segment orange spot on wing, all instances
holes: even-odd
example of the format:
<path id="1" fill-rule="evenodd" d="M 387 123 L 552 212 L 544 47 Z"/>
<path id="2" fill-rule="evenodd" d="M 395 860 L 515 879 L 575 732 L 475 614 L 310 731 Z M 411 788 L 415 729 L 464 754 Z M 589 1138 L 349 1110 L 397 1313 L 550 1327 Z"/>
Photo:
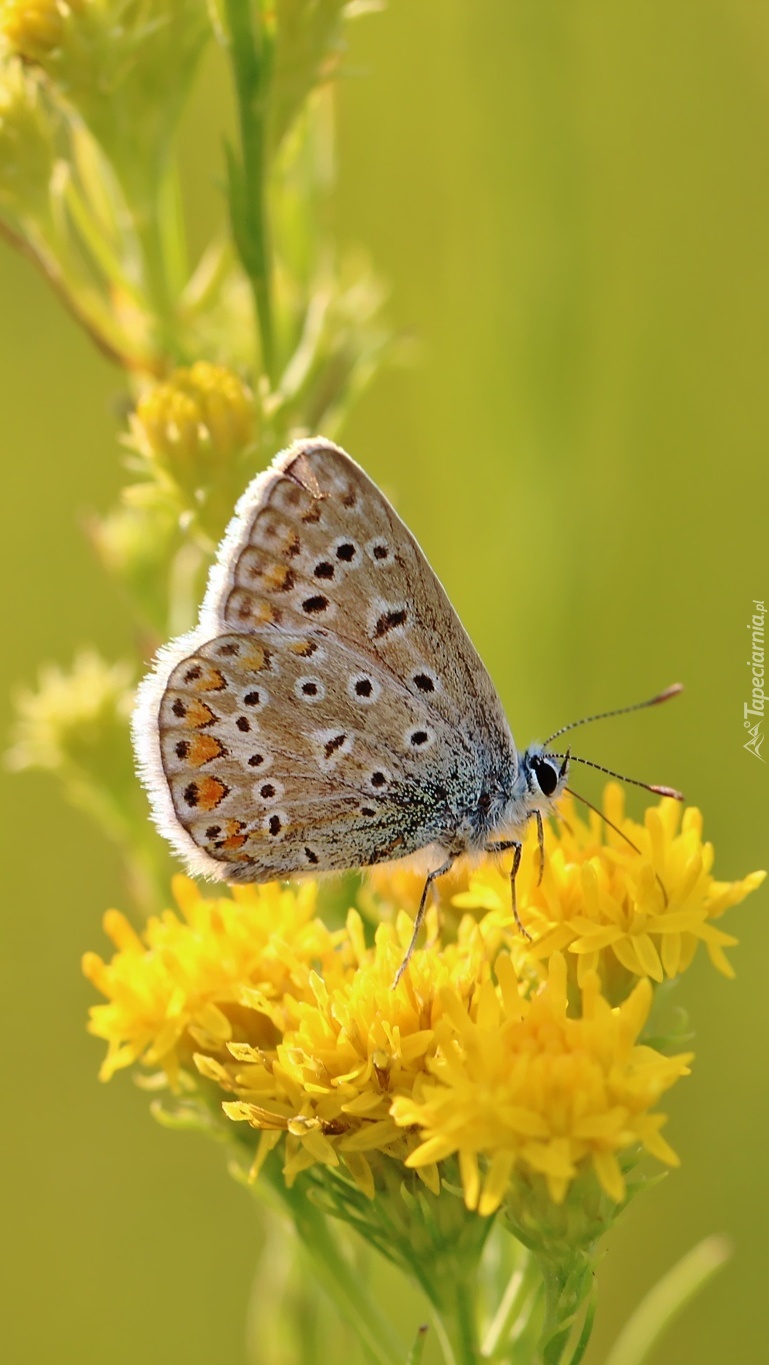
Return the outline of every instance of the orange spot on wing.
<path id="1" fill-rule="evenodd" d="M 266 602 L 255 598 L 252 594 L 240 589 L 234 589 L 228 600 L 226 610 L 229 619 L 235 618 L 244 623 L 248 622 L 251 626 L 257 626 L 275 623 L 278 615 L 277 611 Z"/>
<path id="2" fill-rule="evenodd" d="M 270 651 L 258 644 L 249 644 L 248 648 L 243 650 L 241 657 L 241 662 L 244 668 L 249 671 L 258 672 L 262 671 L 268 667 L 271 656 Z"/>
<path id="3" fill-rule="evenodd" d="M 229 851 L 233 851 L 242 847 L 247 841 L 247 835 L 237 834 L 229 837 L 222 841 L 217 847 Z"/>
<path id="4" fill-rule="evenodd" d="M 214 668 L 208 668 L 202 674 L 196 685 L 199 690 L 204 692 L 225 690 L 228 684 L 220 671 Z"/>
<path id="5" fill-rule="evenodd" d="M 192 699 L 186 703 L 186 710 L 183 720 L 185 728 L 200 729 L 214 722 L 217 718 L 215 714 L 204 702 Z"/>
<path id="6" fill-rule="evenodd" d="M 216 808 L 228 793 L 229 789 L 225 783 L 219 779 L 208 775 L 196 783 L 196 806 L 200 811 L 208 812 Z"/>
<path id="7" fill-rule="evenodd" d="M 220 757 L 224 751 L 224 746 L 214 735 L 197 735 L 193 740 L 189 741 L 189 748 L 186 758 L 190 765 L 194 767 L 199 767 L 215 758 Z"/>
<path id="8" fill-rule="evenodd" d="M 264 570 L 262 576 L 265 586 L 276 590 L 280 590 L 287 586 L 288 581 L 293 582 L 294 576 L 293 572 L 288 566 L 277 563 L 271 565 L 268 569 Z"/>

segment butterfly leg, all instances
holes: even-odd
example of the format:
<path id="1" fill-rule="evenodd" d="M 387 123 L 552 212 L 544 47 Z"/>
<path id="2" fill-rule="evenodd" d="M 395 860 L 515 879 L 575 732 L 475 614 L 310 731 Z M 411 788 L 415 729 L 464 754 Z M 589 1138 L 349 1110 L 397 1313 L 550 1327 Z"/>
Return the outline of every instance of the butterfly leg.
<path id="1" fill-rule="evenodd" d="M 539 854 L 539 871 L 537 885 L 541 885 L 544 868 L 544 834 L 542 817 L 539 810 L 535 810 L 534 814 L 537 827 L 537 838 Z"/>
<path id="2" fill-rule="evenodd" d="M 455 860 L 455 855 L 450 855 L 442 865 L 429 873 L 426 879 L 415 920 L 411 939 L 403 960 L 396 974 L 393 984 L 393 989 L 397 986 L 415 948 L 420 929 L 424 918 L 428 896 L 433 883 L 439 878 L 450 870 Z"/>
<path id="3" fill-rule="evenodd" d="M 513 859 L 510 876 L 512 907 L 516 924 L 520 932 L 527 940 L 531 941 L 531 936 L 524 926 L 518 913 L 516 889 L 516 879 L 522 856 L 522 846 L 520 842 L 515 840 L 505 840 L 491 842 L 485 846 L 484 853 L 502 853 L 513 849 Z"/>

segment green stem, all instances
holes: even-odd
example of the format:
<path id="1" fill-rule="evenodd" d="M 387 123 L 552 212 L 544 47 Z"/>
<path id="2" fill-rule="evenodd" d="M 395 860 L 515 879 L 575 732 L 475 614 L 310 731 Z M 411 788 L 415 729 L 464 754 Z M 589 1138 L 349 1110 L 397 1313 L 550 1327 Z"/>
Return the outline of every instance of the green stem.
<path id="1" fill-rule="evenodd" d="M 406 1365 L 421 1365 L 428 1332 L 427 1326 L 423 1325 L 418 1328 L 415 1339 L 406 1361 Z"/>
<path id="2" fill-rule="evenodd" d="M 146 162 L 137 156 L 123 157 L 115 168 L 125 200 L 125 216 L 138 253 L 136 284 L 141 291 L 144 303 L 155 323 L 154 348 L 158 360 L 179 362 L 180 354 L 176 305 L 166 256 L 167 230 L 163 221 L 169 193 L 167 181 L 172 172 L 168 156 L 158 152 Z"/>
<path id="3" fill-rule="evenodd" d="M 443 1344 L 447 1361 L 452 1365 L 477 1365 L 480 1360 L 477 1336 L 477 1319 L 475 1297 L 477 1277 L 474 1273 L 466 1277 L 458 1276 L 453 1282 L 442 1306 L 436 1309 L 436 1327 Z"/>
<path id="4" fill-rule="evenodd" d="M 342 1252 L 338 1240 L 332 1233 L 327 1217 L 313 1206 L 304 1193 L 276 1187 L 276 1191 L 289 1210 L 306 1253 L 312 1262 L 315 1273 L 341 1314 L 352 1327 L 367 1350 L 378 1365 L 401 1365 L 407 1354 L 407 1349 L 394 1332 L 391 1324 L 369 1292 L 368 1286 Z"/>
<path id="5" fill-rule="evenodd" d="M 576 1348 L 577 1358 L 584 1352 L 592 1326 L 592 1317 L 588 1305 L 594 1301 L 594 1258 L 587 1250 L 575 1250 L 567 1260 L 553 1260 L 544 1256 L 539 1258 L 543 1279 L 545 1305 L 544 1320 L 540 1343 L 540 1359 L 543 1365 L 566 1365 L 570 1357 L 566 1353 L 579 1316 L 585 1314 L 581 1335 Z"/>
<path id="6" fill-rule="evenodd" d="M 572 1323 L 568 1310 L 568 1306 L 564 1301 L 567 1277 L 561 1265 L 543 1260 L 542 1265 L 545 1296 L 545 1314 L 542 1357 L 543 1365 L 560 1365 L 564 1348 L 568 1339 Z"/>
<path id="7" fill-rule="evenodd" d="M 726 1237 L 712 1236 L 702 1241 L 681 1259 L 644 1298 L 623 1329 L 607 1359 L 606 1365 L 644 1365 L 653 1349 L 672 1321 L 725 1263 L 731 1255 L 731 1249 Z"/>
<path id="8" fill-rule="evenodd" d="M 597 1305 L 597 1295 L 594 1287 L 587 1306 L 580 1335 L 570 1359 L 567 1365 L 580 1365 L 590 1340 L 594 1323 Z"/>
<path id="9" fill-rule="evenodd" d="M 169 285 L 164 252 L 164 238 L 160 223 L 160 215 L 157 200 L 132 206 L 132 221 L 141 252 L 143 268 L 143 282 L 146 293 L 147 304 L 151 311 L 156 325 L 156 349 L 159 355 L 177 361 L 179 357 L 174 303 Z"/>
<path id="10" fill-rule="evenodd" d="M 518 1326 L 522 1328 L 532 1311 L 533 1297 L 540 1282 L 537 1264 L 531 1253 L 527 1253 L 527 1258 L 522 1267 L 516 1269 L 510 1279 L 483 1342 L 482 1351 L 484 1358 L 492 1359 L 504 1351 Z"/>
<path id="11" fill-rule="evenodd" d="M 272 299 L 272 274 L 267 193 L 267 118 L 272 71 L 273 37 L 269 23 L 260 15 L 261 5 L 257 5 L 255 16 L 250 4 L 241 0 L 224 0 L 229 36 L 229 55 L 232 68 L 237 104 L 241 157 L 240 166 L 229 154 L 230 206 L 233 235 L 242 263 L 250 282 L 261 349 L 263 370 L 274 380 L 275 360 Z"/>

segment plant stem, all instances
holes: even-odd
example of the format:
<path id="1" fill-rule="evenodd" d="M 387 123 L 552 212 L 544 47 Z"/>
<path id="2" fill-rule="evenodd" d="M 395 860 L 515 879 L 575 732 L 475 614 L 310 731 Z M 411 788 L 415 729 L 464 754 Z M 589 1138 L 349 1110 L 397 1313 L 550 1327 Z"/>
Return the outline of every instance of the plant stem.
<path id="1" fill-rule="evenodd" d="M 527 1258 L 522 1267 L 516 1269 L 510 1279 L 483 1342 L 482 1353 L 484 1357 L 493 1358 L 505 1350 L 517 1325 L 521 1322 L 523 1315 L 529 1316 L 532 1306 L 532 1298 L 540 1282 L 538 1266 L 533 1256 L 527 1253 Z"/>
<path id="2" fill-rule="evenodd" d="M 356 1332 L 360 1340 L 378 1365 L 398 1365 L 406 1358 L 407 1350 L 371 1295 L 365 1282 L 345 1256 L 329 1224 L 328 1218 L 314 1206 L 304 1193 L 286 1189 L 277 1193 L 288 1208 L 306 1253 L 311 1260 L 317 1277 L 344 1318 Z"/>
<path id="3" fill-rule="evenodd" d="M 545 1318 L 543 1334 L 543 1350 L 542 1357 L 543 1365 L 558 1365 L 571 1328 L 571 1320 L 567 1306 L 564 1302 L 564 1294 L 567 1278 L 562 1266 L 543 1259 L 542 1265 L 545 1294 Z"/>
<path id="4" fill-rule="evenodd" d="M 594 1258 L 585 1250 L 575 1250 L 572 1256 L 564 1261 L 556 1261 L 544 1256 L 539 1258 L 542 1273 L 545 1298 L 545 1309 L 540 1358 L 542 1365 L 567 1365 L 566 1351 L 577 1320 L 593 1299 Z M 576 1350 L 577 1358 L 584 1353 L 592 1326 L 592 1316 L 588 1308 Z"/>
<path id="5" fill-rule="evenodd" d="M 649 1292 L 627 1322 L 609 1355 L 606 1365 L 643 1365 L 652 1350 L 671 1322 L 731 1256 L 731 1249 L 726 1237 L 712 1236 L 699 1243 L 676 1264 Z"/>
<path id="6" fill-rule="evenodd" d="M 466 1277 L 458 1276 L 451 1285 L 451 1291 L 441 1309 L 436 1309 L 438 1317 L 438 1330 L 449 1353 L 446 1358 L 454 1365 L 476 1365 L 479 1360 L 476 1319 L 475 1291 L 477 1286 L 477 1277 L 472 1274 Z"/>
<path id="7" fill-rule="evenodd" d="M 229 52 L 237 101 L 241 156 L 240 165 L 229 153 L 230 207 L 233 236 L 241 261 L 250 281 L 256 322 L 260 341 L 263 371 L 274 380 L 275 358 L 273 322 L 271 253 L 267 196 L 267 114 L 272 71 L 273 35 L 269 22 L 242 0 L 224 0 L 229 36 Z"/>
<path id="8" fill-rule="evenodd" d="M 153 372 L 161 371 L 180 359 L 176 304 L 166 257 L 167 235 L 162 219 L 168 193 L 167 184 L 171 171 L 170 161 L 160 155 L 147 162 L 125 155 L 115 168 L 125 202 L 124 221 L 134 240 L 137 256 L 134 265 L 135 278 L 131 282 L 154 324 L 151 344 L 155 361 Z"/>

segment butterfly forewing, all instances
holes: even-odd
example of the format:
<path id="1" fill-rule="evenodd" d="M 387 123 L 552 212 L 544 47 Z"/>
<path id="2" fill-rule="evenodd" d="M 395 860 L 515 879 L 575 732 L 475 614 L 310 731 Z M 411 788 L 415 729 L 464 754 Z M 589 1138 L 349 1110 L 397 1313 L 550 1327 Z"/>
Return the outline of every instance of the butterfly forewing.
<path id="1" fill-rule="evenodd" d="M 219 553 L 196 630 L 167 648 L 141 691 L 135 733 L 158 822 L 194 869 L 234 880 L 266 880 L 300 871 L 362 866 L 414 851 L 451 833 L 463 803 L 478 797 L 491 752 L 514 769 L 515 749 L 494 688 L 441 586 L 412 536 L 371 480 L 337 446 L 314 440 L 288 450 L 246 492 Z M 156 737 L 154 750 L 145 740 L 148 719 Z"/>

